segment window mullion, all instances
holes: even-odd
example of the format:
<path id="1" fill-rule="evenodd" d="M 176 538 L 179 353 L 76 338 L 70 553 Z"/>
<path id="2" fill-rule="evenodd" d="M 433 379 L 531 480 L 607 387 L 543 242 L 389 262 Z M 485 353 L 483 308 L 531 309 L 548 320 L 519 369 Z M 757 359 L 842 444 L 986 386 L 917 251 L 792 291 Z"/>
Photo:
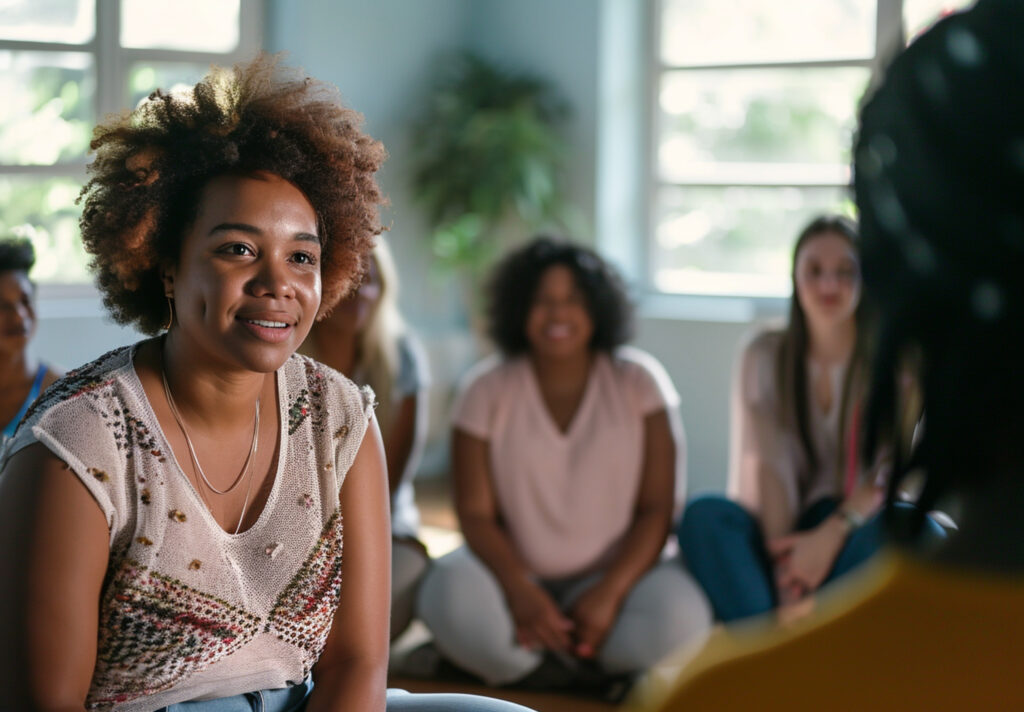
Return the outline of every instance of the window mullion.
<path id="1" fill-rule="evenodd" d="M 96 0 L 96 65 L 98 81 L 97 86 L 97 118 L 125 109 L 125 82 L 123 61 L 120 51 L 120 0 Z"/>
<path id="2" fill-rule="evenodd" d="M 892 57 L 904 45 L 904 28 L 902 6 L 904 0 L 878 0 L 876 11 L 876 48 L 874 65 L 872 69 L 873 76 L 880 76 L 884 67 Z"/>

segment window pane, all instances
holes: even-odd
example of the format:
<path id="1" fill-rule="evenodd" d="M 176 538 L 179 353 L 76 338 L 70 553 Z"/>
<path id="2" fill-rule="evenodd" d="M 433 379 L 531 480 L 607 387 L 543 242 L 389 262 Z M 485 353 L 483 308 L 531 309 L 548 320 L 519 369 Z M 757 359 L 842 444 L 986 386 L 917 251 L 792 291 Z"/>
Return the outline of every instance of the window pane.
<path id="1" fill-rule="evenodd" d="M 661 39 L 662 59 L 666 64 L 679 66 L 840 59 L 871 59 L 875 50 L 876 0 L 784 0 L 663 0 Z"/>
<path id="2" fill-rule="evenodd" d="M 95 30 L 95 12 L 93 0 L 9 0 L 0 3 L 0 39 L 11 40 L 82 44 L 92 40 Z"/>
<path id="3" fill-rule="evenodd" d="M 180 89 L 193 87 L 209 70 L 209 65 L 192 63 L 141 62 L 132 65 L 128 78 L 129 88 L 130 106 L 135 106 L 157 88 L 167 91 L 175 91 Z"/>
<path id="4" fill-rule="evenodd" d="M 904 0 L 903 7 L 903 14 L 904 24 L 908 39 L 912 39 L 921 33 L 937 20 L 946 15 L 966 8 L 974 4 L 974 0 Z"/>
<path id="5" fill-rule="evenodd" d="M 220 52 L 230 52 L 237 48 L 239 40 L 239 0 L 179 0 L 157 3 L 152 0 L 122 0 L 121 31 L 121 43 L 123 47 L 146 49 L 163 49 Z"/>
<path id="6" fill-rule="evenodd" d="M 0 234 L 31 238 L 37 254 L 37 261 L 32 273 L 33 278 L 40 282 L 79 283 L 92 281 L 86 270 L 87 258 L 81 243 L 78 223 L 80 207 L 73 204 L 81 187 L 81 181 L 70 178 L 41 178 L 22 176 L 0 175 L 0 203 L 5 207 L 0 213 Z"/>
<path id="7" fill-rule="evenodd" d="M 0 51 L 0 136 L 0 164 L 33 165 L 50 164 L 84 158 L 94 121 L 95 74 L 91 55 L 77 52 L 57 53 Z"/>
<path id="8" fill-rule="evenodd" d="M 786 296 L 790 290 L 789 276 L 792 246 L 800 230 L 818 213 L 839 211 L 852 215 L 852 204 L 845 188 L 747 188 L 734 186 L 722 188 L 663 188 L 660 192 L 656 214 L 655 237 L 649 259 L 655 288 L 664 292 L 772 296 Z"/>
<path id="9" fill-rule="evenodd" d="M 658 151 L 658 164 L 661 177 L 668 182 L 844 183 L 856 117 L 856 105 L 869 80 L 869 70 L 858 68 L 790 70 L 776 69 L 681 71 L 664 73 L 660 94 L 662 127 Z M 780 164 L 789 164 L 787 176 L 779 173 Z"/>

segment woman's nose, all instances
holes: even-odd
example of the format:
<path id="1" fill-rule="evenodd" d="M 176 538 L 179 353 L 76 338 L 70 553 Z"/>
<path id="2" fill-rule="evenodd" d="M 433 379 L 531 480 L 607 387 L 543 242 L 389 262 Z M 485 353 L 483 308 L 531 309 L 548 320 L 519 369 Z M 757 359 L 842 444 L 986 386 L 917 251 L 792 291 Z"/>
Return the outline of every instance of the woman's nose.
<path id="1" fill-rule="evenodd" d="M 294 296 L 295 290 L 291 281 L 292 276 L 286 264 L 274 259 L 265 259 L 260 262 L 258 270 L 251 283 L 252 292 L 256 296 L 270 296 L 280 298 L 288 298 Z"/>

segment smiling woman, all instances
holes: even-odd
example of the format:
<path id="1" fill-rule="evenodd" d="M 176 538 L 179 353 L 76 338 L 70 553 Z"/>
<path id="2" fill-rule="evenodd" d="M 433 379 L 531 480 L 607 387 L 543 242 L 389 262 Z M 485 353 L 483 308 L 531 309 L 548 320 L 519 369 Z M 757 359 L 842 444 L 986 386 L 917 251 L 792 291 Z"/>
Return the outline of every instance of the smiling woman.
<path id="1" fill-rule="evenodd" d="M 311 359 L 294 354 L 315 320 L 357 282 L 362 261 L 381 229 L 377 210 L 383 199 L 373 178 L 385 154 L 325 85 L 282 69 L 269 57 L 230 70 L 216 70 L 188 93 L 155 93 L 142 106 L 95 129 L 90 181 L 83 190 L 82 234 L 113 318 L 160 336 L 114 351 L 66 375 L 29 410 L 0 463 L 0 547 L 17 553 L 0 561 L 0 636 L 11 654 L 0 663 L 0 696 L 11 709 L 135 711 L 248 709 L 256 698 L 265 712 L 372 710 L 501 709 L 497 704 L 386 693 L 389 597 L 387 480 L 371 392 Z"/>
<path id="2" fill-rule="evenodd" d="M 741 356 L 733 396 L 733 461 L 729 479 L 729 499 L 715 495 L 702 496 L 689 504 L 677 534 L 692 572 L 705 589 L 719 619 L 729 622 L 775 610 L 786 620 L 809 611 L 817 590 L 865 561 L 881 546 L 881 524 L 878 513 L 889 459 L 884 451 L 874 462 L 861 462 L 857 447 L 869 366 L 866 350 L 869 339 L 867 313 L 861 299 L 857 225 L 845 216 L 825 215 L 812 220 L 799 235 L 793 250 L 792 273 L 793 295 L 786 329 L 761 333 L 750 342 Z"/>
<path id="3" fill-rule="evenodd" d="M 494 685 L 514 683 L 535 687 L 599 685 L 612 687 L 706 631 L 710 614 L 700 590 L 680 566 L 662 557 L 677 498 L 685 489 L 685 454 L 678 395 L 661 365 L 649 354 L 624 346 L 631 334 L 632 310 L 619 274 L 595 252 L 572 243 L 539 237 L 505 257 L 495 269 L 489 288 L 489 331 L 505 358 L 490 358 L 473 368 L 453 409 L 453 468 L 457 513 L 468 546 L 437 560 L 420 588 L 419 613 L 436 638 L 438 648 L 456 664 Z"/>

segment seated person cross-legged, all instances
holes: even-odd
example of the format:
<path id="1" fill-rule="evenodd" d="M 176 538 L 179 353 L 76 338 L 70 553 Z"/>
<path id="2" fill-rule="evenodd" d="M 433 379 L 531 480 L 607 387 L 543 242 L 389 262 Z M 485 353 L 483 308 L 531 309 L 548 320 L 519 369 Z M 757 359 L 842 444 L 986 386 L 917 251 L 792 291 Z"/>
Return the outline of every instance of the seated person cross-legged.
<path id="1" fill-rule="evenodd" d="M 492 685 L 579 686 L 641 671 L 709 628 L 709 610 L 701 592 L 677 562 L 662 560 L 676 492 L 677 458 L 683 458 L 677 395 L 661 365 L 645 352 L 621 346 L 628 336 L 631 310 L 618 276 L 594 252 L 570 243 L 540 237 L 502 260 L 490 282 L 489 331 L 503 353 L 478 365 L 468 377 L 454 409 L 453 459 L 456 508 L 467 545 L 436 561 L 421 588 L 418 610 L 443 656 Z"/>
<path id="2" fill-rule="evenodd" d="M 862 302 L 856 224 L 842 216 L 820 216 L 809 223 L 795 243 L 792 274 L 793 294 L 787 328 L 758 334 L 743 350 L 733 391 L 732 458 L 728 498 L 715 495 L 700 496 L 688 505 L 677 532 L 687 565 L 704 588 L 719 620 L 730 622 L 777 610 L 781 619 L 791 619 L 811 609 L 815 591 L 872 557 L 881 544 L 881 522 L 877 515 L 887 470 L 886 455 L 867 462 L 858 457 L 856 443 L 862 418 L 862 397 L 868 372 L 866 307 Z M 942 528 L 933 524 L 937 538 Z"/>
<path id="3" fill-rule="evenodd" d="M 918 508 L 911 519 L 888 517 L 891 544 L 848 583 L 833 588 L 815 614 L 791 627 L 757 635 L 722 631 L 682 670 L 668 694 L 647 709 L 668 712 L 707 710 L 1018 710 L 1024 709 L 1024 446 L 1024 280 L 1024 166 L 1020 143 L 1024 132 L 1024 5 L 1016 0 L 979 0 L 973 9 L 943 19 L 897 56 L 863 109 L 855 152 L 855 190 L 862 223 L 865 295 L 878 310 L 879 328 L 864 430 L 866 458 L 901 419 L 898 380 L 909 367 L 922 395 L 923 421 L 914 447 L 893 439 L 887 514 L 906 476 L 921 478 Z M 935 548 L 920 548 L 925 513 L 939 503 L 957 509 L 957 529 Z"/>

